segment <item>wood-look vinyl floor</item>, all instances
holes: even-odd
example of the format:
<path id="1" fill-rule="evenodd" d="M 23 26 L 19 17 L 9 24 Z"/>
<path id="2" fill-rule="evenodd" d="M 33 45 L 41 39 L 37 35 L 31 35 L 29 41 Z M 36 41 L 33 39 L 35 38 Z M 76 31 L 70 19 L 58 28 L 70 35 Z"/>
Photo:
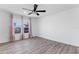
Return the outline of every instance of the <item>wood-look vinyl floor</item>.
<path id="1" fill-rule="evenodd" d="M 35 38 L 27 39 L 22 40 L 9 43 L 3 44 L 4 45 L 0 45 L 0 54 L 78 54 L 79 52 L 79 47 L 77 47 L 69 45 L 62 43 L 60 43 L 58 42 L 45 39 L 44 38 L 34 37 Z"/>

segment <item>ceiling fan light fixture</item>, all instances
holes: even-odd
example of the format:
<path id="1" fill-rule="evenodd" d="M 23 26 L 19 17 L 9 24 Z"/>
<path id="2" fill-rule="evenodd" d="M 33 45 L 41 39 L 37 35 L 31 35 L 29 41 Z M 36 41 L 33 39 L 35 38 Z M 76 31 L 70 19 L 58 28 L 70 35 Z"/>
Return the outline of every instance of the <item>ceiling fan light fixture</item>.
<path id="1" fill-rule="evenodd" d="M 25 10 L 24 13 L 26 13 Z"/>
<path id="2" fill-rule="evenodd" d="M 34 4 L 34 9 L 32 10 L 26 8 L 22 8 L 23 10 L 27 10 L 32 12 L 28 13 L 28 15 L 34 14 L 38 16 L 40 15 L 39 12 L 46 12 L 46 10 L 37 10 L 38 6 L 37 4 Z M 25 11 L 24 13 L 26 13 Z"/>

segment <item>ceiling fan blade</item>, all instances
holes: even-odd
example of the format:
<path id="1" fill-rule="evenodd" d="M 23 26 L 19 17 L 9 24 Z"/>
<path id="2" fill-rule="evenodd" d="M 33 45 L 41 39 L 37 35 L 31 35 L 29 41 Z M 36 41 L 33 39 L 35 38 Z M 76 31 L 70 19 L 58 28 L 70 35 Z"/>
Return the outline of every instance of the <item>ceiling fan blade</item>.
<path id="1" fill-rule="evenodd" d="M 37 4 L 34 4 L 34 10 L 33 11 L 35 12 L 38 6 Z"/>
<path id="2" fill-rule="evenodd" d="M 21 8 L 24 10 L 32 11 L 34 11 L 26 8 Z"/>
<path id="3" fill-rule="evenodd" d="M 34 12 L 30 12 L 30 13 L 27 14 L 30 15 Z"/>
<path id="4" fill-rule="evenodd" d="M 38 13 L 37 13 L 36 12 L 37 16 L 41 15 Z"/>
<path id="5" fill-rule="evenodd" d="M 46 10 L 38 10 L 35 12 L 46 12 Z"/>

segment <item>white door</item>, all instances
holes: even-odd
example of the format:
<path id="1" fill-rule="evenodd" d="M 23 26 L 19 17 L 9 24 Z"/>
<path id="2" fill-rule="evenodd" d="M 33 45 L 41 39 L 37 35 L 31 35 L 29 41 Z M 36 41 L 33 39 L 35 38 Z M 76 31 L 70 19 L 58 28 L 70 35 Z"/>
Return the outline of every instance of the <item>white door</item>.
<path id="1" fill-rule="evenodd" d="M 23 38 L 29 38 L 29 19 L 25 17 L 23 20 Z"/>
<path id="2" fill-rule="evenodd" d="M 21 38 L 22 33 L 21 29 L 22 23 L 21 16 L 15 15 L 13 17 L 13 22 L 14 32 L 15 40 L 20 40 Z"/>

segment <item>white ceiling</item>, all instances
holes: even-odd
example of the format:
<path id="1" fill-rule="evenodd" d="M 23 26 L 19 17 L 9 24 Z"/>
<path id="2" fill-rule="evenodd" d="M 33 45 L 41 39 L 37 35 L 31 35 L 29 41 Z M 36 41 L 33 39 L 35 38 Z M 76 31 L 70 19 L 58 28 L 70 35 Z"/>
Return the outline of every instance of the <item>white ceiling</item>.
<path id="1" fill-rule="evenodd" d="M 66 10 L 77 7 L 79 5 L 75 4 L 77 5 L 73 4 L 38 4 L 38 9 L 37 7 L 38 11 L 40 9 L 45 9 L 46 11 L 46 13 L 41 13 L 40 11 L 40 16 L 38 17 L 45 16 L 51 14 L 56 14 L 54 13 L 60 12 L 64 10 Z M 0 9 L 2 9 L 8 11 L 12 13 L 16 13 L 17 14 L 28 16 L 27 14 L 30 12 L 26 10 L 26 11 L 21 8 L 33 9 L 33 4 L 0 4 Z M 33 15 L 29 15 L 32 17 L 37 17 L 39 16 Z M 27 13 L 24 13 L 25 12 Z"/>

